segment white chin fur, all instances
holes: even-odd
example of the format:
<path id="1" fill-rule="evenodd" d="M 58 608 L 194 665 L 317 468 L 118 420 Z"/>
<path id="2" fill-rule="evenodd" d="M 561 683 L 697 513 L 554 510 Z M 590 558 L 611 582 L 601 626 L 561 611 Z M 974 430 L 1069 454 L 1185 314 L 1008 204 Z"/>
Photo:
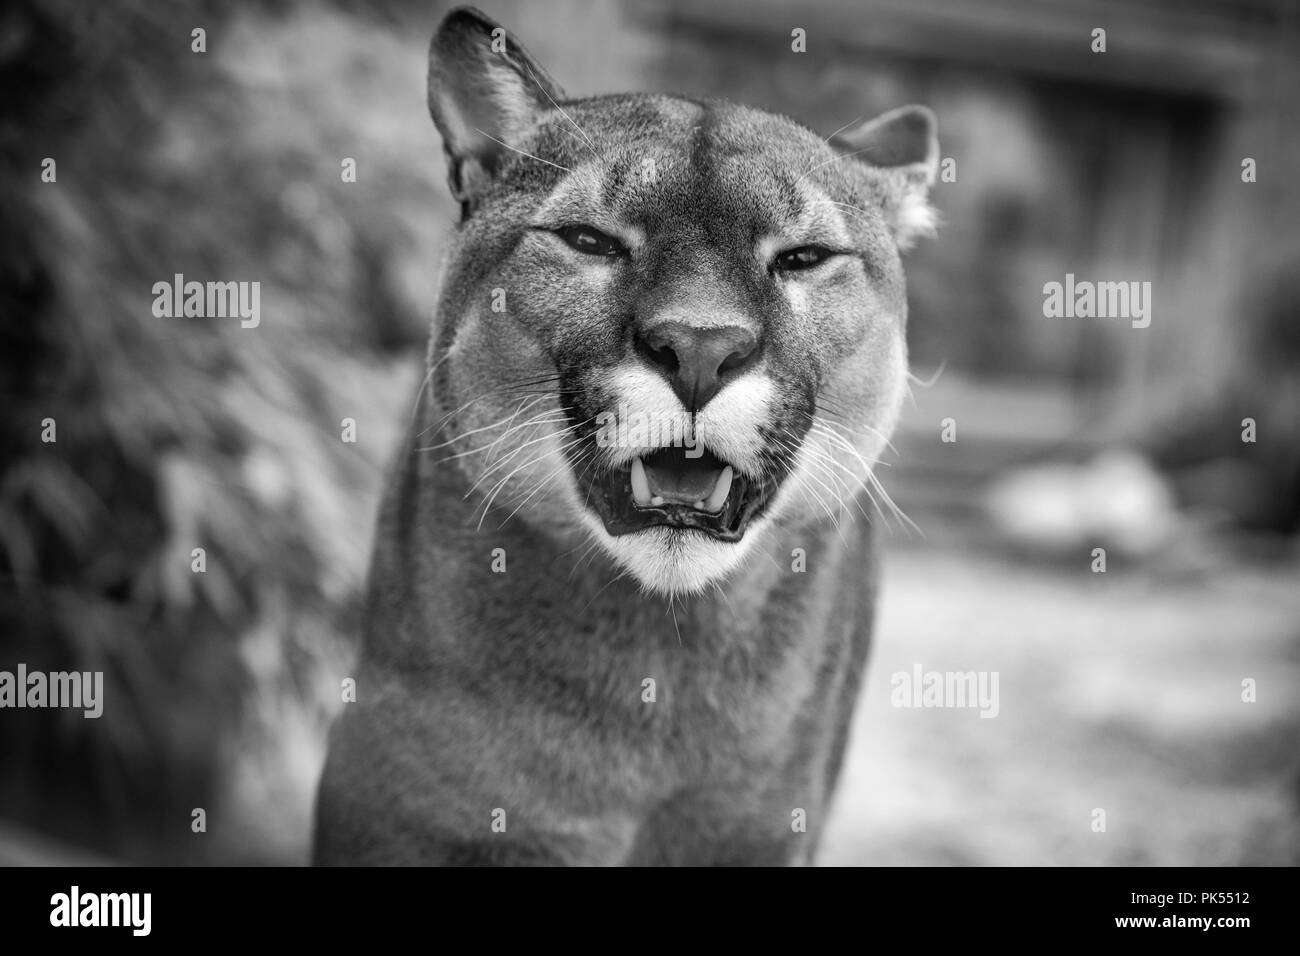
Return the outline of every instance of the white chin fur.
<path id="1" fill-rule="evenodd" d="M 752 524 L 739 542 L 721 542 L 697 531 L 656 527 L 617 537 L 609 535 L 599 518 L 589 512 L 585 516 L 587 527 L 601 547 L 619 567 L 633 576 L 646 591 L 669 596 L 696 594 L 720 582 L 743 563 L 767 524 L 766 518 L 760 518 Z"/>

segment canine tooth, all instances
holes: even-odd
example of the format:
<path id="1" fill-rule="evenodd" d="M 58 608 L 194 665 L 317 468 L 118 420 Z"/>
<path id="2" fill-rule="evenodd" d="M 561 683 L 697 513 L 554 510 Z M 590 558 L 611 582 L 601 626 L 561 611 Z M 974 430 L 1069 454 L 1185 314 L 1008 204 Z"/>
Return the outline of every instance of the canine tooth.
<path id="1" fill-rule="evenodd" d="M 731 487 L 733 476 L 732 466 L 726 466 L 721 473 L 713 491 L 704 504 L 704 510 L 711 512 L 719 512 L 725 503 Z"/>
<path id="2" fill-rule="evenodd" d="M 645 506 L 651 504 L 651 496 L 643 462 L 639 456 L 633 460 L 631 467 L 631 484 L 634 503 L 639 506 Z"/>

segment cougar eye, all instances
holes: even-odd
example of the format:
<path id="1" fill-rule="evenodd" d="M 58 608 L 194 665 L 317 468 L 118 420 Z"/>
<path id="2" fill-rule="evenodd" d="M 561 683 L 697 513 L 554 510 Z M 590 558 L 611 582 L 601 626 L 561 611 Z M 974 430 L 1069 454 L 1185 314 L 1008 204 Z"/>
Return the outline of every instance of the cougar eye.
<path id="1" fill-rule="evenodd" d="M 835 254 L 832 250 L 816 245 L 807 245 L 786 251 L 777 255 L 772 264 L 772 269 L 778 271 L 797 271 L 812 268 L 820 264 Z"/>
<path id="2" fill-rule="evenodd" d="M 557 234 L 574 250 L 587 255 L 610 257 L 628 256 L 628 250 L 620 241 L 590 226 L 584 225 L 573 225 L 556 230 Z"/>

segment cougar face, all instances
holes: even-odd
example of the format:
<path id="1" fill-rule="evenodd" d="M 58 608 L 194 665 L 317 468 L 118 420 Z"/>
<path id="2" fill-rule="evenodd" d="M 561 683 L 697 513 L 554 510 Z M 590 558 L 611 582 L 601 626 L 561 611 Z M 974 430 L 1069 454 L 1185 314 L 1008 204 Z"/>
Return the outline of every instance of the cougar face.
<path id="1" fill-rule="evenodd" d="M 905 294 L 899 251 L 933 223 L 925 195 L 938 163 L 932 115 L 910 106 L 826 140 L 789 119 L 729 103 L 646 94 L 569 100 L 518 44 L 477 12 L 454 12 L 433 40 L 429 104 L 447 150 L 451 186 L 464 214 L 450 256 L 431 357 L 433 390 L 448 412 L 442 441 L 486 513 L 494 508 L 552 535 L 583 527 L 602 552 L 650 591 L 696 592 L 736 570 L 771 525 L 832 519 L 873 481 L 870 471 L 895 423 L 906 379 Z"/>

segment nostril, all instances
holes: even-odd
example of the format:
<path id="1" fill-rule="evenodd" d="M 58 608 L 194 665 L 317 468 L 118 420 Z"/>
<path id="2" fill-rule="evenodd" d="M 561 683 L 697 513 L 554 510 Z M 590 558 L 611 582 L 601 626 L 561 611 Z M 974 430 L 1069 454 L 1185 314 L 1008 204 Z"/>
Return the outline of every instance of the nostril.
<path id="1" fill-rule="evenodd" d="M 659 365 L 671 372 L 676 372 L 680 366 L 680 362 L 676 353 L 670 346 L 661 346 L 659 347 L 650 347 L 649 352 L 649 357 L 654 363 Z"/>
<path id="2" fill-rule="evenodd" d="M 722 362 L 718 368 L 719 373 L 726 373 L 742 367 L 754 352 L 754 348 L 750 347 L 742 347 L 742 348 L 731 352 Z"/>
<path id="3" fill-rule="evenodd" d="M 637 340 L 637 344 L 644 357 L 669 373 L 676 373 L 680 366 L 680 360 L 678 354 L 666 337 L 657 333 L 653 333 L 648 336 Z"/>

